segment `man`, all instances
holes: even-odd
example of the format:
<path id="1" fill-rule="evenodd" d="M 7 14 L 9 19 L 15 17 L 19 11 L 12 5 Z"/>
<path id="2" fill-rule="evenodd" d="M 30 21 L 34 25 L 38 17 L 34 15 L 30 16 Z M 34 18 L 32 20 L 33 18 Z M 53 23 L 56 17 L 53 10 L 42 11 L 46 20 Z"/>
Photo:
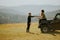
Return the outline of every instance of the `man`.
<path id="1" fill-rule="evenodd" d="M 43 23 L 43 20 L 46 20 L 46 17 L 44 13 L 44 10 L 41 10 L 40 16 L 35 16 L 38 17 L 39 21 L 39 26 L 38 27 L 39 29 L 41 25 L 40 25 L 42 21 Z"/>
<path id="2" fill-rule="evenodd" d="M 41 23 L 42 22 L 47 19 L 46 18 L 46 17 L 44 13 L 44 10 L 41 10 L 40 19 L 39 20 L 39 24 L 38 29 L 41 25 L 40 26 Z"/>
<path id="3" fill-rule="evenodd" d="M 31 16 L 31 13 L 27 13 L 30 14 L 28 16 L 27 23 L 27 27 L 26 32 L 29 32 L 30 27 L 31 23 L 31 17 L 35 17 L 36 16 Z"/>

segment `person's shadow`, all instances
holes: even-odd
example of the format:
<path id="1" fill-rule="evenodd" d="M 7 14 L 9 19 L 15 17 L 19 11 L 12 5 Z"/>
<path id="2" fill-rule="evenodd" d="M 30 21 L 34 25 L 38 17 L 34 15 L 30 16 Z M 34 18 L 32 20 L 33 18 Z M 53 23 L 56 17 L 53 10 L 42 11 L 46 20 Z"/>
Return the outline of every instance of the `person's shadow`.
<path id="1" fill-rule="evenodd" d="M 50 35 L 57 36 L 55 35 L 60 34 L 60 32 L 58 31 L 54 31 L 54 32 L 42 33 L 45 34 L 52 34 Z M 28 33 L 35 35 L 33 34 L 39 35 L 41 34 L 30 32 Z"/>
<path id="2" fill-rule="evenodd" d="M 28 33 L 30 34 L 34 34 L 36 33 L 30 32 Z"/>
<path id="3" fill-rule="evenodd" d="M 29 33 L 29 34 L 38 35 L 39 35 L 41 34 L 30 32 Z"/>
<path id="4" fill-rule="evenodd" d="M 55 35 L 60 34 L 60 32 L 58 31 L 53 31 L 55 32 L 44 33 L 47 34 L 52 34 L 50 35 L 57 36 Z"/>

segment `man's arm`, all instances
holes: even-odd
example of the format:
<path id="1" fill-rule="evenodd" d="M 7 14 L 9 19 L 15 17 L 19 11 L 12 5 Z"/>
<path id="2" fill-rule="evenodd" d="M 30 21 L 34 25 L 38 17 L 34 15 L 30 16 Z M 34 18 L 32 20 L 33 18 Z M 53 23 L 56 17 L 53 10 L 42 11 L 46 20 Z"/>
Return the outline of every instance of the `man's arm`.
<path id="1" fill-rule="evenodd" d="M 30 16 L 33 17 L 41 17 L 39 16 Z"/>
<path id="2" fill-rule="evenodd" d="M 32 16 L 30 17 L 35 17 L 39 19 L 42 17 L 38 16 Z"/>
<path id="3" fill-rule="evenodd" d="M 33 17 L 37 17 L 35 16 L 30 16 Z"/>

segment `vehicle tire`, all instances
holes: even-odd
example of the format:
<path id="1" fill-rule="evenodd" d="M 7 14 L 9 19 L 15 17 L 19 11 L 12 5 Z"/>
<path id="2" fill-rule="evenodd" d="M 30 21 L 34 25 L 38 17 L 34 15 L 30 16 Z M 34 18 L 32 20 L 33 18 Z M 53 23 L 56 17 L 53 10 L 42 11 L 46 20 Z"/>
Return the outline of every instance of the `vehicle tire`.
<path id="1" fill-rule="evenodd" d="M 41 32 L 44 33 L 45 33 L 49 32 L 49 28 L 45 25 L 41 27 Z"/>

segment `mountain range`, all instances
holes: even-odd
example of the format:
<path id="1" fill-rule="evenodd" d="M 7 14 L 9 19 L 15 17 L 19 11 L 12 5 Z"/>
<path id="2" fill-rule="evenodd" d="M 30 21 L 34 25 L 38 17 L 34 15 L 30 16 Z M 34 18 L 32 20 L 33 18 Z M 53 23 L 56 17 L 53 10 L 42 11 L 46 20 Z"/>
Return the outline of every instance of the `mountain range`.
<path id="1" fill-rule="evenodd" d="M 54 16 L 58 13 L 60 13 L 60 6 L 53 6 L 49 5 L 51 6 L 45 5 L 47 6 L 43 5 L 45 6 L 35 5 L 22 5 L 24 6 L 12 7 L 1 7 L 0 5 L 0 23 L 18 23 L 27 22 L 27 17 L 29 12 L 31 12 L 33 14 L 31 15 L 38 16 L 40 15 L 40 10 L 42 9 L 46 10 L 45 11 L 46 18 L 50 20 L 54 18 Z M 38 20 L 38 18 L 32 18 L 32 22 L 37 22 Z"/>

